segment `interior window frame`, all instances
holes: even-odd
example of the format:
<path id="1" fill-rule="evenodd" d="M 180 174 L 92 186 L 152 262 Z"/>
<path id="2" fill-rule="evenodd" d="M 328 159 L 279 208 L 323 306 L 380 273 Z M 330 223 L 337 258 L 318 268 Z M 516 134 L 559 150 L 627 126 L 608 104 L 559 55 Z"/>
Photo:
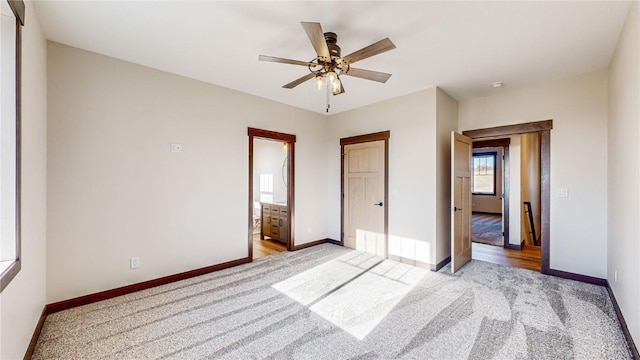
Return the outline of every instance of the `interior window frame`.
<path id="1" fill-rule="evenodd" d="M 25 10 L 25 5 L 23 0 L 6 0 L 8 4 L 15 16 L 16 21 L 15 44 L 16 48 L 15 55 L 15 96 L 16 104 L 15 121 L 16 141 L 15 156 L 16 160 L 15 185 L 15 250 L 15 259 L 0 275 L 0 293 L 4 290 L 20 271 L 22 263 L 21 248 L 21 110 L 22 88 L 21 84 L 22 56 L 22 26 L 24 26 Z"/>

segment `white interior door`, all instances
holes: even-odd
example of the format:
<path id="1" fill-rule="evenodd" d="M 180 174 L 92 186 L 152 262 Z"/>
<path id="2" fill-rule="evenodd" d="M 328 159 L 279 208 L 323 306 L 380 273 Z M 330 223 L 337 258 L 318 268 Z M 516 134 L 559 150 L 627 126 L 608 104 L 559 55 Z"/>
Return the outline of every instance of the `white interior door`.
<path id="1" fill-rule="evenodd" d="M 384 229 L 384 207 L 385 183 L 385 141 L 375 141 L 344 146 L 344 208 L 343 212 L 344 236 L 344 246 L 367 252 L 382 257 L 387 258 L 387 241 Z"/>
<path id="2" fill-rule="evenodd" d="M 472 147 L 472 139 L 452 131 L 451 138 L 451 188 L 451 271 L 455 272 L 471 260 L 472 256 L 471 235 L 471 169 Z"/>

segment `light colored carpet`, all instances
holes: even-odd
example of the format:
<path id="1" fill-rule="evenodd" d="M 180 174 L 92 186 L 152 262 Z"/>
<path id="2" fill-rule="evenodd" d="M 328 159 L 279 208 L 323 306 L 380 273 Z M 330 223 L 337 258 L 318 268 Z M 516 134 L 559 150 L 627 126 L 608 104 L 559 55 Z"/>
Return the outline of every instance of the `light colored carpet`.
<path id="1" fill-rule="evenodd" d="M 34 359 L 132 359 L 136 358 L 173 359 L 221 358 L 226 359 L 624 359 L 631 358 L 613 308 L 605 288 L 474 260 L 456 274 L 451 274 L 447 266 L 438 273 L 427 271 L 330 244 L 324 244 L 295 252 L 280 253 L 237 267 L 53 314 L 48 316 L 34 354 Z"/>
<path id="2" fill-rule="evenodd" d="M 475 242 L 488 244 L 498 246 L 504 246 L 502 235 L 502 215 L 478 213 L 474 213 L 472 216 L 472 241 Z"/>

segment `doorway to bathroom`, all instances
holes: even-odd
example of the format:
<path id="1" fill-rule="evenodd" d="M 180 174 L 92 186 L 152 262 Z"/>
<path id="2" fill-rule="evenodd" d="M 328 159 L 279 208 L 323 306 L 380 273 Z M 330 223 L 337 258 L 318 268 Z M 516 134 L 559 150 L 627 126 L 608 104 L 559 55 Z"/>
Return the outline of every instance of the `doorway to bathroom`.
<path id="1" fill-rule="evenodd" d="M 265 130 L 249 128 L 249 257 L 254 260 L 259 258 L 294 249 L 293 223 L 294 213 L 294 155 L 295 135 L 281 133 Z"/>

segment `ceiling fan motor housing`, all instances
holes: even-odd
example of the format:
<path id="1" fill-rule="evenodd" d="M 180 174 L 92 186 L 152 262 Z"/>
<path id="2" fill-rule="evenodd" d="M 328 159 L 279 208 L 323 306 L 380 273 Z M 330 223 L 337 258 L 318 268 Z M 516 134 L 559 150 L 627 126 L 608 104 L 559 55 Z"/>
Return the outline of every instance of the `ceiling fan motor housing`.
<path id="1" fill-rule="evenodd" d="M 339 57 L 337 58 L 341 57 L 341 50 L 339 46 L 337 44 L 337 34 L 332 32 L 325 32 L 324 35 L 325 40 L 327 44 L 328 49 L 332 58 Z"/>

